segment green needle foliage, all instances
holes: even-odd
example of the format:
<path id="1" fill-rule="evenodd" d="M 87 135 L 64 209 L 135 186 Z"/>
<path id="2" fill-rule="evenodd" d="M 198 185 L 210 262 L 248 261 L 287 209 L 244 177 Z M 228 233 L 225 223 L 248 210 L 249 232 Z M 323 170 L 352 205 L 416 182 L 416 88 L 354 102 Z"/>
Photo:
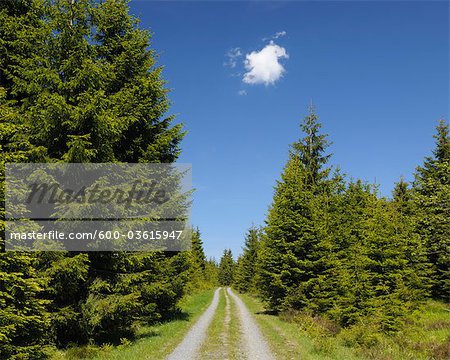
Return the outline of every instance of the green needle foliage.
<path id="1" fill-rule="evenodd" d="M 170 163 L 175 161 L 180 153 L 180 143 L 185 134 L 181 124 L 175 124 L 174 116 L 169 114 L 168 90 L 155 51 L 150 48 L 151 36 L 149 32 L 139 28 L 137 19 L 130 15 L 127 0 L 7 0 L 0 2 L 0 170 L 1 229 L 2 251 L 4 247 L 4 169 L 7 162 L 89 162 Z M 70 344 L 103 343 L 118 343 L 122 337 L 132 336 L 137 325 L 170 319 L 178 310 L 177 303 L 185 292 L 207 287 L 216 282 L 216 265 L 205 260 L 199 231 L 194 231 L 192 252 L 169 253 L 147 252 L 99 252 L 85 253 L 63 252 L 14 252 L 0 253 L 0 358 L 34 359 L 46 356 L 45 344 L 64 347 Z"/>
<path id="2" fill-rule="evenodd" d="M 258 292 L 270 310 L 279 311 L 294 309 L 326 317 L 344 327 L 366 324 L 376 331 L 390 333 L 402 328 L 404 318 L 428 295 L 432 284 L 436 295 L 448 294 L 449 234 L 448 210 L 445 206 L 449 204 L 448 171 L 449 142 L 447 125 L 441 122 L 438 128 L 438 147 L 435 151 L 435 158 L 428 158 L 423 168 L 419 168 L 413 191 L 402 179 L 395 187 L 392 200 L 380 197 L 376 186 L 357 181 L 347 181 L 338 169 L 333 171 L 327 164 L 330 156 L 326 153 L 328 142 L 314 111 L 312 108 L 300 127 L 305 137 L 292 145 L 287 163 L 276 186 L 273 200 L 260 241 L 255 248 L 252 229 L 247 236 L 243 254 L 239 257 L 235 274 L 235 286 L 242 291 L 251 291 L 251 284 L 256 284 Z"/>
<path id="3" fill-rule="evenodd" d="M 10 253 L 0 252 L 0 359 L 41 359 L 45 357 L 47 352 L 49 320 L 46 310 L 47 301 L 41 297 L 45 283 L 39 277 L 35 268 L 36 258 L 35 254 L 14 252 Z M 23 123 L 22 118 L 17 106 L 21 99 L 10 96 L 13 83 L 8 77 L 10 71 L 22 60 L 32 52 L 33 34 L 26 34 L 26 30 L 38 23 L 39 14 L 35 12 L 29 7 L 27 2 L 15 1 L 0 2 L 0 151 L 0 200 L 1 204 L 0 215 L 0 249 L 4 251 L 5 209 L 4 205 L 5 197 L 4 190 L 5 162 L 16 162 L 39 161 L 42 157 L 45 149 L 31 143 L 27 134 L 29 127 Z M 28 35 L 28 41 L 24 40 Z"/>
<path id="4" fill-rule="evenodd" d="M 310 289 L 316 280 L 321 267 L 321 239 L 319 235 L 322 231 L 322 212 L 329 196 L 328 176 L 330 169 L 325 166 L 330 156 L 324 154 L 328 143 L 325 135 L 320 134 L 320 124 L 314 110 L 310 107 L 310 113 L 301 125 L 301 129 L 305 133 L 305 137 L 292 145 L 287 164 L 276 187 L 273 202 L 268 214 L 266 232 L 261 245 L 260 262 L 260 276 L 259 283 L 261 292 L 273 310 L 279 310 L 292 306 L 303 307 L 306 303 Z"/>
<path id="5" fill-rule="evenodd" d="M 233 284 L 234 278 L 235 263 L 233 257 L 231 250 L 225 249 L 223 254 L 220 260 L 218 272 L 218 281 L 221 286 L 230 286 Z"/>
<path id="6" fill-rule="evenodd" d="M 59 159 L 69 162 L 173 162 L 179 154 L 179 143 L 184 135 L 180 125 L 171 126 L 174 117 L 166 114 L 169 108 L 165 81 L 161 78 L 162 67 L 156 65 L 155 52 L 148 49 L 150 44 L 150 32 L 138 28 L 136 19 L 129 15 L 127 1 L 54 0 L 43 2 L 30 1 L 31 6 L 38 7 L 44 14 L 41 19 L 38 40 L 30 56 L 17 60 L 17 64 L 7 73 L 12 82 L 12 96 L 23 95 L 22 114 L 30 125 L 33 141 L 46 147 L 50 158 Z"/>
<path id="7" fill-rule="evenodd" d="M 256 280 L 255 275 L 257 271 L 257 256 L 262 234 L 262 229 L 253 226 L 248 231 L 245 238 L 245 241 L 242 255 L 239 256 L 235 266 L 234 277 L 235 287 L 241 292 L 247 292 L 251 293 L 256 291 Z"/>
<path id="8" fill-rule="evenodd" d="M 449 268 L 450 264 L 450 143 L 449 126 L 442 119 L 437 126 L 437 133 L 435 136 L 436 146 L 433 152 L 433 156 L 426 158 L 423 165 L 418 167 L 414 184 L 414 197 L 416 206 L 418 211 L 417 224 L 417 231 L 423 238 L 427 247 L 428 253 L 428 259 L 432 266 L 432 295 L 450 302 L 450 272 Z"/>
<path id="9" fill-rule="evenodd" d="M 49 338 L 47 332 L 49 325 L 49 318 L 45 310 L 48 301 L 41 298 L 44 282 L 38 276 L 34 267 L 35 257 L 27 253 L 20 253 L 13 252 L 0 254 L 0 359 L 44 359 L 48 353 Z"/>
<path id="10" fill-rule="evenodd" d="M 211 286 L 211 284 L 216 285 L 217 281 L 217 264 L 211 264 L 211 262 L 206 260 L 206 258 L 203 247 L 203 242 L 201 238 L 200 230 L 197 228 L 192 230 L 192 248 L 190 252 L 190 268 L 189 272 L 190 286 L 195 289 L 205 289 Z"/>

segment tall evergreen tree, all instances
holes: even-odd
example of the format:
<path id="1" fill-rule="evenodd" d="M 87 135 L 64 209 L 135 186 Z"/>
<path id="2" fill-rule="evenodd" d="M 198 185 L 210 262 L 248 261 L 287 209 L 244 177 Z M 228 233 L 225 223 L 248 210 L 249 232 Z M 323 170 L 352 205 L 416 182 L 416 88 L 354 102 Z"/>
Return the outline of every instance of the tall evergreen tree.
<path id="1" fill-rule="evenodd" d="M 150 33 L 138 28 L 136 19 L 129 15 L 127 2 L 123 0 L 92 1 L 88 0 L 51 0 L 46 7 L 46 41 L 37 45 L 38 50 L 31 57 L 19 61 L 11 75 L 13 94 L 23 94 L 24 100 L 22 110 L 32 129 L 33 138 L 36 144 L 46 146 L 50 157 L 67 161 L 115 162 L 173 162 L 179 153 L 179 143 L 183 136 L 180 125 L 172 126 L 173 116 L 167 115 L 169 104 L 165 82 L 161 77 L 162 67 L 156 66 L 154 50 L 148 50 L 150 43 Z"/>
<path id="2" fill-rule="evenodd" d="M 205 280 L 207 284 L 211 287 L 215 287 L 219 285 L 218 278 L 218 267 L 217 261 L 213 258 L 211 258 L 206 261 L 205 266 Z"/>
<path id="3" fill-rule="evenodd" d="M 404 242 L 404 247 L 405 257 L 408 263 L 408 267 L 411 271 L 406 280 L 411 290 L 415 292 L 415 298 L 419 299 L 430 295 L 432 269 L 428 257 L 428 252 L 426 244 L 421 236 L 417 231 L 417 225 L 420 221 L 420 215 L 418 212 L 414 197 L 414 192 L 402 178 L 395 186 L 393 192 L 392 206 L 395 213 L 397 227 L 394 234 L 401 236 Z"/>
<path id="4" fill-rule="evenodd" d="M 259 261 L 260 273 L 259 287 L 263 297 L 269 304 L 271 308 L 278 310 L 288 306 L 301 307 L 305 306 L 314 282 L 320 269 L 315 268 L 320 265 L 320 252 L 315 250 L 321 247 L 320 226 L 316 220 L 324 217 L 322 212 L 327 210 L 323 202 L 329 191 L 328 178 L 330 169 L 325 167 L 330 155 L 324 154 L 329 143 L 325 135 L 320 133 L 321 126 L 312 106 L 309 115 L 305 117 L 301 127 L 305 137 L 292 145 L 288 160 L 280 179 L 277 184 L 272 205 L 269 211 L 265 233 L 262 243 Z"/>
<path id="5" fill-rule="evenodd" d="M 234 268 L 235 266 L 233 256 L 231 250 L 225 249 L 223 254 L 220 260 L 218 274 L 218 281 L 221 286 L 230 286 L 233 284 L 234 274 Z"/>
<path id="6" fill-rule="evenodd" d="M 189 284 L 192 291 L 207 288 L 211 286 L 208 276 L 206 272 L 207 264 L 206 258 L 203 247 L 200 230 L 197 228 L 192 230 L 192 247 L 189 253 L 190 265 L 190 269 Z"/>
<path id="7" fill-rule="evenodd" d="M 404 316 L 410 313 L 422 296 L 422 286 L 417 287 L 421 280 L 426 280 L 419 272 L 420 268 L 415 265 L 415 261 L 424 261 L 423 254 L 417 237 L 411 237 L 412 234 L 405 219 L 398 213 L 395 205 L 383 198 L 379 198 L 376 192 L 371 194 L 366 212 L 366 231 L 367 253 L 370 260 L 367 269 L 374 292 L 373 296 L 366 301 L 369 314 L 373 317 L 378 316 L 381 330 L 388 332 L 399 329 Z M 409 255 L 413 254 L 414 258 Z"/>
<path id="8" fill-rule="evenodd" d="M 234 281 L 235 283 L 236 289 L 242 292 L 252 292 L 255 290 L 257 269 L 257 258 L 260 240 L 262 235 L 262 230 L 254 226 L 248 230 L 245 239 L 244 246 L 242 255 L 238 258 L 235 269 Z"/>
<path id="9" fill-rule="evenodd" d="M 369 186 L 359 181 L 349 183 L 345 192 L 342 197 L 338 219 L 340 223 L 333 235 L 338 242 L 337 261 L 333 274 L 335 278 L 336 286 L 333 296 L 333 306 L 328 309 L 330 316 L 344 326 L 355 323 L 358 318 L 367 314 L 367 300 L 374 296 L 374 290 L 371 281 L 371 273 L 368 271 L 371 261 L 368 251 L 367 228 L 366 219 L 372 196 Z"/>
<path id="10" fill-rule="evenodd" d="M 0 132 L 2 149 L 12 149 L 2 160 L 2 177 L 4 162 L 31 162 L 35 161 L 68 162 L 174 162 L 179 154 L 179 145 L 184 135 L 181 124 L 173 125 L 174 117 L 167 114 L 169 103 L 161 66 L 157 66 L 155 52 L 149 48 L 151 38 L 149 32 L 139 28 L 136 19 L 129 14 L 127 1 L 123 0 L 8 0 L 0 3 L 0 73 L 2 115 Z M 34 262 L 24 260 L 24 264 L 36 263 L 36 268 L 47 283 L 44 293 L 51 302 L 48 306 L 52 320 L 52 334 L 57 345 L 64 345 L 70 342 L 85 342 L 89 340 L 110 341 L 130 331 L 132 323 L 138 319 L 152 321 L 162 318 L 175 309 L 177 301 L 183 294 L 189 263 L 183 254 L 172 255 L 140 253 L 83 253 L 41 253 Z M 39 339 L 29 338 L 30 343 L 38 343 Z M 29 304 L 30 309 L 38 303 Z"/>
<path id="11" fill-rule="evenodd" d="M 197 228 L 192 230 L 192 246 L 191 251 L 193 259 L 193 264 L 194 262 L 193 268 L 197 269 L 202 272 L 205 268 L 206 262 L 206 258 L 205 253 L 203 247 L 203 242 L 202 242 L 200 230 Z"/>
<path id="12" fill-rule="evenodd" d="M 0 215 L 0 347 L 0 359 L 40 359 L 46 357 L 47 344 L 51 341 L 48 336 L 49 320 L 45 310 L 47 302 L 42 299 L 42 291 L 45 284 L 35 270 L 36 255 L 24 252 L 4 252 L 5 240 L 5 195 L 4 191 L 5 169 L 5 163 L 39 161 L 44 156 L 45 148 L 34 146 L 30 141 L 27 127 L 23 122 L 17 108 L 22 98 L 11 96 L 13 84 L 10 77 L 11 73 L 18 62 L 23 61 L 33 50 L 33 40 L 39 35 L 40 27 L 39 18 L 41 14 L 39 4 L 33 4 L 29 1 L 11 1 L 0 2 L 0 187 L 0 200 L 1 204 Z"/>
<path id="13" fill-rule="evenodd" d="M 433 152 L 433 156 L 426 158 L 423 165 L 417 168 L 414 186 L 415 196 L 415 200 L 418 211 L 417 231 L 424 238 L 427 248 L 429 261 L 432 265 L 433 269 L 432 282 L 433 280 L 432 294 L 436 297 L 450 301 L 450 208 L 450 144 L 449 125 L 441 120 L 437 127 L 437 133 L 434 137 L 436 141 L 436 146 Z"/>

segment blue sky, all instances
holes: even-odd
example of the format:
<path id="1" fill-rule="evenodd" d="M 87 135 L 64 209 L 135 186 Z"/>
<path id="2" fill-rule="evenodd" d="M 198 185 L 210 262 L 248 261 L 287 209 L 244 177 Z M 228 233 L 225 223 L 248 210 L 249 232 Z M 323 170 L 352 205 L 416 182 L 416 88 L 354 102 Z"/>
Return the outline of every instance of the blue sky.
<path id="1" fill-rule="evenodd" d="M 439 118 L 449 119 L 449 15 L 448 2 L 387 2 L 383 1 L 345 2 L 175 2 L 131 1 L 131 12 L 141 18 L 141 26 L 154 32 L 152 46 L 159 54 L 159 63 L 164 66 L 164 76 L 171 90 L 172 112 L 178 114 L 177 121 L 183 122 L 188 133 L 183 143 L 183 153 L 179 162 L 192 163 L 195 192 L 191 221 L 201 229 L 207 255 L 219 258 L 224 248 L 231 248 L 235 255 L 241 251 L 244 233 L 253 224 L 263 224 L 273 193 L 273 188 L 287 159 L 289 144 L 301 137 L 299 123 L 307 112 L 308 103 L 312 99 L 331 142 L 332 164 L 338 165 L 351 177 L 379 183 L 382 194 L 389 196 L 395 182 L 402 176 L 411 181 L 415 167 L 432 151 L 434 127 Z"/>

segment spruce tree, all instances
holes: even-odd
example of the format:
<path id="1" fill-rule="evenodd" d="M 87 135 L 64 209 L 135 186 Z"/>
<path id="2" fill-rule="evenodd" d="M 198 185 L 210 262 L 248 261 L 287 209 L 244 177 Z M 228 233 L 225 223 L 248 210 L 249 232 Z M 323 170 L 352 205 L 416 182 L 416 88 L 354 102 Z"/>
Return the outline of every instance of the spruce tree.
<path id="1" fill-rule="evenodd" d="M 38 35 L 40 30 L 39 17 L 41 13 L 38 4 L 33 4 L 29 1 L 1 1 L 0 6 L 0 164 L 0 237 L 0 359 L 40 359 L 46 357 L 50 339 L 48 335 L 49 325 L 49 319 L 45 311 L 46 301 L 42 299 L 43 288 L 45 284 L 35 270 L 36 254 L 24 252 L 4 252 L 5 240 L 5 163 L 38 161 L 42 159 L 45 153 L 45 149 L 32 144 L 28 135 L 28 127 L 23 122 L 17 108 L 22 98 L 12 96 L 12 88 L 11 73 L 18 62 L 22 61 L 34 50 L 32 42 Z"/>
<path id="2" fill-rule="evenodd" d="M 215 287 L 219 285 L 218 278 L 218 265 L 215 259 L 211 258 L 206 261 L 205 266 L 205 280 L 209 287 Z"/>
<path id="3" fill-rule="evenodd" d="M 220 260 L 218 274 L 218 281 L 221 286 L 230 286 L 233 284 L 234 276 L 234 269 L 235 265 L 231 250 L 225 249 L 223 254 Z"/>
<path id="4" fill-rule="evenodd" d="M 238 259 L 236 263 L 234 280 L 236 289 L 242 292 L 252 292 L 255 290 L 257 269 L 257 260 L 259 245 L 262 234 L 262 230 L 253 226 L 248 231 L 245 238 L 244 246 L 242 255 Z"/>
<path id="5" fill-rule="evenodd" d="M 328 195 L 329 190 L 328 179 L 330 169 L 325 166 L 331 156 L 325 154 L 326 149 L 329 144 L 325 135 L 320 133 L 321 126 L 312 106 L 310 112 L 301 125 L 305 137 L 291 146 L 289 159 L 277 184 L 273 201 L 266 222 L 265 235 L 262 242 L 259 260 L 259 288 L 263 297 L 272 309 L 277 310 L 287 307 L 301 308 L 306 306 L 310 297 L 310 293 L 319 273 L 323 271 L 320 263 L 322 242 L 319 218 L 325 218 L 323 212 L 327 211 L 324 200 Z"/>
<path id="6" fill-rule="evenodd" d="M 207 280 L 206 267 L 206 263 L 207 263 L 203 247 L 200 230 L 197 228 L 192 230 L 192 247 L 189 252 L 190 268 L 189 284 L 191 288 L 191 291 L 193 291 L 209 287 L 210 285 Z"/>
<path id="7" fill-rule="evenodd" d="M 343 211 L 345 207 L 345 194 L 347 185 L 339 168 L 334 171 L 333 176 L 326 182 L 327 190 L 320 195 L 316 196 L 316 208 L 314 221 L 317 229 L 317 235 L 320 240 L 317 244 L 314 251 L 317 257 L 315 268 L 316 270 L 316 277 L 311 280 L 309 300 L 305 309 L 315 314 L 321 314 L 326 312 L 336 306 L 335 300 L 339 293 L 338 274 L 342 265 L 342 261 L 347 255 L 347 244 L 342 233 Z"/>
<path id="8" fill-rule="evenodd" d="M 410 238 L 411 233 L 405 225 L 405 219 L 400 216 L 390 202 L 383 198 L 379 198 L 375 191 L 370 196 L 366 214 L 366 241 L 367 253 L 370 260 L 368 264 L 368 272 L 374 292 L 371 298 L 367 299 L 367 311 L 372 318 L 378 318 L 381 330 L 387 332 L 398 330 L 402 324 L 403 317 L 411 312 L 420 296 L 416 289 L 410 287 L 412 281 L 421 277 L 407 256 L 411 249 L 411 244 L 417 242 L 417 238 Z M 415 260 L 420 260 L 420 248 L 415 248 L 419 255 Z"/>
<path id="9" fill-rule="evenodd" d="M 202 242 L 200 230 L 197 227 L 196 229 L 192 229 L 192 246 L 191 250 L 193 265 L 193 269 L 198 269 L 199 272 L 204 271 L 206 263 L 206 259 L 203 247 L 203 242 Z"/>
<path id="10" fill-rule="evenodd" d="M 366 301 L 374 296 L 374 291 L 372 283 L 372 275 L 369 270 L 371 260 L 368 252 L 367 212 L 370 206 L 371 201 L 373 201 L 370 186 L 365 184 L 359 181 L 349 183 L 342 197 L 338 219 L 340 224 L 335 230 L 333 236 L 338 241 L 337 262 L 333 272 L 336 285 L 333 296 L 333 305 L 327 310 L 331 318 L 344 326 L 354 324 L 358 318 L 366 315 L 367 306 Z"/>
<path id="11" fill-rule="evenodd" d="M 0 31 L 2 39 L 0 46 L 0 84 L 5 90 L 2 94 L 2 114 L 8 112 L 8 117 L 2 116 L 1 139 L 2 150 L 8 148 L 15 150 L 2 160 L 2 175 L 4 162 L 152 162 L 169 163 L 175 161 L 180 152 L 179 145 L 184 135 L 181 124 L 173 125 L 174 117 L 167 114 L 170 105 L 161 66 L 156 65 L 156 53 L 149 49 L 151 37 L 149 32 L 139 28 L 137 20 L 128 13 L 128 6 L 125 0 L 92 1 L 88 0 L 9 0 L 0 3 Z M 44 294 L 51 301 L 47 308 L 52 319 L 52 335 L 56 344 L 62 346 L 70 342 L 104 341 L 113 342 L 120 336 L 129 334 L 133 323 L 138 320 L 150 322 L 163 318 L 173 311 L 184 290 L 189 263 L 183 254 L 137 253 L 90 253 L 86 254 L 45 252 L 39 255 L 35 262 L 37 269 L 47 284 Z M 30 338 L 29 342 L 36 343 L 39 339 Z"/>
<path id="12" fill-rule="evenodd" d="M 431 263 L 433 272 L 431 278 L 433 282 L 432 289 L 432 295 L 450 302 L 450 272 L 449 268 L 450 262 L 450 190 L 450 146 L 449 125 L 441 120 L 437 127 L 437 133 L 434 137 L 436 141 L 436 146 L 431 157 L 426 158 L 423 165 L 417 168 L 414 186 L 415 202 L 418 210 L 417 227 L 417 231 L 424 239 L 428 254 L 428 261 Z"/>
<path id="13" fill-rule="evenodd" d="M 394 190 L 394 199 L 390 201 L 378 197 L 376 187 L 357 181 L 351 182 L 343 195 L 339 217 L 340 225 L 333 234 L 336 240 L 337 260 L 331 269 L 334 275 L 335 283 L 331 306 L 324 312 L 343 326 L 353 325 L 359 321 L 368 321 L 382 331 L 389 332 L 400 328 L 403 317 L 409 313 L 427 293 L 427 271 L 425 253 L 419 237 L 413 232 L 412 206 L 406 184 L 401 181 Z"/>
<path id="14" fill-rule="evenodd" d="M 10 101 L 6 100 L 6 90 L 0 87 L 0 199 L 1 203 L 0 216 L 1 251 L 0 256 L 0 359 L 40 359 L 46 357 L 50 339 L 48 335 L 49 325 L 49 319 L 44 309 L 48 302 L 42 299 L 43 289 L 45 283 L 35 269 L 36 258 L 35 254 L 26 252 L 4 252 L 5 240 L 5 162 L 21 162 L 30 161 L 42 157 L 43 149 L 32 146 L 27 138 L 25 128 L 18 118 L 14 106 L 10 106 Z M 34 225 L 30 224 L 29 231 Z"/>
<path id="15" fill-rule="evenodd" d="M 393 198 L 391 204 L 396 218 L 394 223 L 398 226 L 395 230 L 395 234 L 401 236 L 404 243 L 404 255 L 408 263 L 407 267 L 411 271 L 405 278 L 408 286 L 414 294 L 415 299 L 419 300 L 430 294 L 432 269 L 428 259 L 426 244 L 421 236 L 417 231 L 417 224 L 421 221 L 414 198 L 414 190 L 401 178 L 395 185 L 393 192 Z"/>
<path id="16" fill-rule="evenodd" d="M 171 125 L 174 118 L 166 113 L 170 107 L 165 82 L 161 77 L 162 67 L 156 65 L 154 50 L 149 50 L 150 40 L 149 32 L 138 28 L 136 19 L 129 15 L 127 2 L 123 0 L 94 1 L 86 0 L 53 0 L 46 5 L 46 43 L 38 45 L 38 51 L 28 58 L 19 61 L 11 76 L 14 93 L 24 96 L 22 109 L 24 117 L 30 124 L 34 142 L 47 148 L 49 157 L 66 161 L 115 162 L 173 162 L 179 154 L 179 143 L 183 136 L 180 125 Z"/>

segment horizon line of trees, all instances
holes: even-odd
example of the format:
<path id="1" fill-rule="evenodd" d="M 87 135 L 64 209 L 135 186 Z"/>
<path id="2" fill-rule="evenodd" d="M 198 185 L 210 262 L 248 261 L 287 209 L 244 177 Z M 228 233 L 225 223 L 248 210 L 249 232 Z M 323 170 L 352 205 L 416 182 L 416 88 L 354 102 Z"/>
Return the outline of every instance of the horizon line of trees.
<path id="1" fill-rule="evenodd" d="M 450 147 L 449 125 L 443 120 L 439 121 L 435 136 L 436 144 L 432 156 L 426 157 L 423 164 L 417 167 L 414 181 L 410 185 L 402 179 L 395 185 L 391 199 L 380 196 L 376 185 L 357 180 L 347 180 L 339 169 L 328 166 L 331 155 L 326 152 L 329 142 L 326 134 L 320 133 L 321 125 L 314 110 L 311 106 L 301 126 L 304 137 L 291 145 L 288 161 L 276 185 L 272 204 L 268 212 L 265 227 L 251 227 L 246 235 L 243 252 L 232 267 L 230 280 L 239 291 L 254 293 L 263 299 L 269 310 L 278 312 L 292 309 L 327 317 L 345 328 L 363 321 L 386 333 L 400 329 L 405 316 L 425 299 L 430 297 L 446 302 L 450 301 Z"/>

